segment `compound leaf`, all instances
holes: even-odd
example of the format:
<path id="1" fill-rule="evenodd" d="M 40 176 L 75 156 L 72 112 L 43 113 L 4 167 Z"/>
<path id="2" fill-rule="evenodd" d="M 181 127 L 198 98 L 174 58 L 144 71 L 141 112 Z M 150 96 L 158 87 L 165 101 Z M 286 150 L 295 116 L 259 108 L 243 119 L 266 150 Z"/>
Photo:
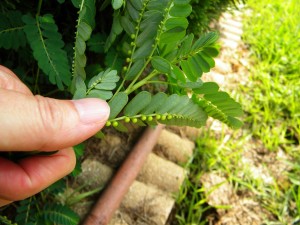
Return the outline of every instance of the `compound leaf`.
<path id="1" fill-rule="evenodd" d="M 153 58 L 152 56 L 151 62 L 152 66 L 158 71 L 162 73 L 166 73 L 167 74 L 171 72 L 171 65 L 169 61 L 159 56 L 154 56 Z"/>
<path id="2" fill-rule="evenodd" d="M 79 11 L 79 17 L 77 23 L 77 27 L 75 39 L 74 53 L 73 57 L 72 70 L 72 74 L 74 78 L 74 79 L 78 76 L 82 77 L 83 80 L 87 79 L 86 78 L 86 74 L 85 70 L 86 62 L 85 49 L 86 51 L 86 41 L 90 38 L 94 25 L 95 27 L 95 22 L 94 20 L 96 11 L 95 8 L 95 0 L 82 0 L 80 4 Z"/>
<path id="3" fill-rule="evenodd" d="M 123 92 L 120 92 L 114 96 L 109 102 L 110 110 L 111 108 L 109 119 L 114 119 L 121 111 L 124 108 L 128 101 L 128 96 L 127 94 Z"/>
<path id="4" fill-rule="evenodd" d="M 44 218 L 44 221 L 50 221 L 54 224 L 76 225 L 79 223 L 79 216 L 69 208 L 67 206 L 56 204 L 52 204 L 54 205 L 45 205 L 39 216 Z"/>
<path id="5" fill-rule="evenodd" d="M 133 116 L 137 114 L 147 106 L 151 101 L 151 95 L 149 92 L 143 91 L 141 92 L 139 92 L 128 104 L 125 108 L 124 110 L 124 114 L 127 116 Z"/>
<path id="6" fill-rule="evenodd" d="M 6 13 L 0 13 L 0 48 L 11 49 L 17 50 L 18 48 L 23 47 L 26 45 L 26 39 L 25 34 L 23 30 L 24 28 L 24 24 L 22 20 L 21 21 L 22 15 L 20 11 L 9 11 Z"/>
<path id="7" fill-rule="evenodd" d="M 29 14 L 22 17 L 25 24 L 24 30 L 29 43 L 33 52 L 33 56 L 37 61 L 39 66 L 45 74 L 49 76 L 50 82 L 57 85 L 59 89 L 63 90 L 64 88 L 63 84 L 69 87 L 71 79 L 70 66 L 68 62 L 67 54 L 62 48 L 64 45 L 61 34 L 59 32 L 52 15 L 47 15 L 38 17 L 35 19 Z"/>

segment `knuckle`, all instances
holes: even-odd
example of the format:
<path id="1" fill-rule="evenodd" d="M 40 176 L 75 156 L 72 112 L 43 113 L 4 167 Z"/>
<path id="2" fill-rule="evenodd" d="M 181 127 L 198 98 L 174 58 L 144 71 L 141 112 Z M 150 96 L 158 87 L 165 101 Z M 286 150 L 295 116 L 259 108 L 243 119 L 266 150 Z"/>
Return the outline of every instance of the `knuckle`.
<path id="1" fill-rule="evenodd" d="M 40 117 L 40 127 L 39 131 L 44 132 L 48 135 L 54 134 L 54 133 L 62 128 L 63 124 L 63 113 L 61 108 L 55 100 L 48 98 L 47 98 L 40 96 L 35 96 L 37 101 L 38 116 Z"/>

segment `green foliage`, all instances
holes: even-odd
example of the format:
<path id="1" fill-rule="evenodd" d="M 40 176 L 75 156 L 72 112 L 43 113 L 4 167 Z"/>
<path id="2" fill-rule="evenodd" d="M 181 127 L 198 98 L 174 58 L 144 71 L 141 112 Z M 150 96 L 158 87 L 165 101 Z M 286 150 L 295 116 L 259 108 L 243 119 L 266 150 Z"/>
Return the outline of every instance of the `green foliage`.
<path id="1" fill-rule="evenodd" d="M 300 17 L 299 2 L 294 0 L 284 4 L 280 1 L 271 1 L 265 0 L 264 3 L 267 7 L 261 7 L 264 5 L 249 1 L 250 6 L 259 13 L 252 14 L 250 18 L 246 18 L 245 29 L 245 40 L 251 47 L 252 58 L 254 66 L 251 70 L 250 82 L 247 87 L 243 87 L 244 91 L 252 93 L 248 98 L 244 100 L 244 107 L 247 115 L 247 119 L 255 136 L 259 137 L 268 149 L 275 150 L 280 146 L 288 151 L 291 149 L 290 144 L 299 145 L 300 135 L 300 121 L 299 117 L 300 105 L 300 78 L 300 57 L 298 53 L 300 46 L 299 37 L 300 39 L 300 32 L 298 24 Z M 265 20 L 268 16 L 270 20 Z M 256 111 L 255 115 L 251 114 Z"/>
<path id="2" fill-rule="evenodd" d="M 87 97 L 94 97 L 106 100 L 111 98 L 113 94 L 112 95 L 112 90 L 116 88 L 116 82 L 120 81 L 117 75 L 117 71 L 108 69 L 104 72 L 104 71 L 93 77 L 89 82 L 87 86 L 85 84 L 82 78 L 81 77 L 77 77 L 76 84 L 76 91 L 74 95 L 74 99 L 77 99 Z"/>
<path id="3" fill-rule="evenodd" d="M 56 203 L 54 200 L 59 194 L 62 198 L 62 194 L 65 189 L 65 185 L 63 181 L 59 181 L 43 191 L 38 195 L 26 199 L 19 202 L 17 208 L 17 214 L 15 218 L 15 222 L 19 225 L 49 224 L 68 225 L 77 225 L 79 222 L 79 216 L 68 207 L 70 206 Z"/>
<path id="4" fill-rule="evenodd" d="M 199 35 L 211 30 L 210 26 L 212 21 L 217 21 L 220 17 L 222 13 L 232 8 L 236 8 L 237 5 L 241 3 L 245 2 L 245 0 L 191 0 L 191 4 L 193 8 L 193 10 L 191 14 L 188 19 L 189 19 L 189 26 L 188 28 L 189 32 Z"/>
<path id="5" fill-rule="evenodd" d="M 127 123 L 130 121 L 137 123 L 141 125 L 149 124 L 150 125 L 159 123 L 176 125 L 180 126 L 185 125 L 197 127 L 202 127 L 205 123 L 207 118 L 207 114 L 196 104 L 192 100 L 186 96 L 180 96 L 176 94 L 173 94 L 169 96 L 164 93 L 159 92 L 153 96 L 149 92 L 143 91 L 137 94 L 127 105 L 127 94 L 121 92 L 115 97 L 117 100 L 113 99 L 110 103 L 111 108 L 119 107 L 117 111 L 121 111 L 120 105 L 124 107 L 124 116 L 115 118 L 111 116 L 108 122 L 108 125 L 113 125 L 116 121 L 118 124 L 114 127 L 123 126 L 120 122 Z M 113 116 L 117 116 L 117 113 L 113 111 Z"/>
<path id="6" fill-rule="evenodd" d="M 6 13 L 0 13 L 0 48 L 11 49 L 17 50 L 18 48 L 23 47 L 25 46 L 26 42 L 26 40 L 24 32 L 24 24 L 21 19 L 22 15 L 20 11 L 10 11 Z"/>
<path id="7" fill-rule="evenodd" d="M 186 125 L 198 127 L 205 124 L 207 114 L 222 121 L 232 127 L 240 127 L 241 123 L 237 118 L 241 113 L 240 105 L 230 98 L 227 93 L 219 91 L 203 95 L 201 90 L 210 86 L 202 82 L 201 78 L 202 74 L 210 71 L 215 65 L 214 58 L 219 54 L 219 48 L 217 44 L 218 33 L 214 32 L 208 33 L 196 38 L 191 34 L 186 35 L 189 23 L 188 18 L 193 11 L 192 5 L 187 1 L 162 0 L 131 0 L 126 2 L 122 1 L 111 1 L 114 12 L 111 21 L 112 25 L 109 32 L 100 32 L 104 29 L 95 23 L 97 3 L 95 0 L 71 1 L 78 16 L 72 22 L 74 23 L 75 37 L 62 35 L 61 21 L 56 19 L 59 15 L 50 14 L 40 15 L 43 8 L 41 2 L 37 7 L 36 18 L 32 17 L 32 12 L 11 11 L 2 16 L 8 18 L 2 24 L 3 30 L 0 37 L 6 39 L 12 35 L 19 37 L 25 32 L 28 42 L 33 52 L 33 57 L 37 60 L 39 68 L 48 76 L 51 83 L 56 84 L 61 91 L 66 87 L 73 95 L 73 99 L 92 97 L 108 100 L 112 114 L 108 123 L 118 127 L 123 124 L 116 122 L 124 119 L 124 112 L 127 119 L 140 125 L 162 123 L 177 125 Z M 155 96 L 160 95 L 161 87 L 166 94 L 167 107 L 162 110 L 156 101 L 151 101 Z M 6 44 L 6 48 L 13 49 L 24 48 L 26 43 L 17 42 Z M 142 111 L 149 104 L 158 111 L 147 109 L 148 114 L 142 115 Z M 76 40 L 72 51 L 70 41 L 65 45 L 63 40 Z M 62 0 L 55 4 L 62 8 L 67 3 Z M 13 12 L 18 18 L 15 23 L 10 22 Z M 104 1 L 101 10 L 109 6 L 110 1 Z M 44 1 L 50 7 L 54 7 L 55 3 Z M 193 96 L 190 100 L 186 99 L 189 92 Z M 167 116 L 168 120 L 156 119 Z M 147 122 L 140 118 L 148 117 Z M 171 103 L 177 102 L 177 107 Z M 72 67 L 68 65 L 72 60 Z"/>
<path id="8" fill-rule="evenodd" d="M 130 122 L 140 126 L 162 124 L 199 127 L 205 125 L 208 116 L 214 117 L 234 128 L 241 127 L 241 122 L 237 119 L 241 114 L 241 106 L 232 99 L 227 93 L 220 91 L 216 84 L 201 81 L 202 74 L 210 71 L 215 66 L 214 59 L 220 51 L 217 42 L 219 36 L 217 32 L 201 34 L 187 34 L 187 30 L 191 23 L 191 17 L 195 11 L 190 1 L 172 0 L 108 0 L 104 1 L 86 0 L 58 1 L 41 0 L 37 3 L 27 0 L 11 3 L 7 0 L 0 4 L 0 63 L 6 65 L 21 75 L 21 79 L 36 93 L 49 95 L 56 93 L 60 97 L 77 99 L 91 97 L 107 100 L 111 108 L 111 113 L 106 126 L 112 126 L 121 131 L 126 131 L 126 123 Z M 17 209 L 18 215 L 15 219 L 19 224 L 78 224 L 78 217 L 69 208 L 68 202 L 77 202 L 73 199 L 66 201 L 62 205 L 54 203 L 47 205 L 45 199 L 55 201 L 56 197 L 64 191 L 64 187 L 59 183 L 45 190 L 39 195 L 20 202 Z M 75 149 L 78 161 L 82 153 L 82 147 L 78 146 Z M 80 167 L 76 167 L 73 175 L 80 173 Z M 78 199 L 88 195 L 77 195 Z M 56 85 L 60 90 L 53 89 Z M 42 89 L 39 84 L 45 84 Z"/>
<path id="9" fill-rule="evenodd" d="M 214 118 L 219 120 L 233 128 L 238 128 L 242 125 L 240 121 L 235 118 L 243 115 L 243 112 L 238 103 L 233 100 L 227 93 L 218 91 L 219 88 L 217 84 L 212 82 L 208 82 L 203 84 L 200 88 L 195 89 L 195 92 L 199 94 L 203 94 L 202 98 L 195 99 L 208 115 Z"/>
<path id="10" fill-rule="evenodd" d="M 77 24 L 77 29 L 75 39 L 74 54 L 73 59 L 72 70 L 72 74 L 74 79 L 77 79 L 77 77 L 81 77 L 82 79 L 86 79 L 86 74 L 84 69 L 86 66 L 86 61 L 87 61 L 85 53 L 86 48 L 86 44 L 85 42 L 90 38 L 92 31 L 95 26 L 95 12 L 96 14 L 95 5 L 95 0 L 82 0 L 78 6 L 79 8 Z"/>
<path id="11" fill-rule="evenodd" d="M 38 16 L 35 19 L 29 14 L 22 17 L 22 19 L 25 24 L 24 31 L 32 49 L 34 58 L 38 61 L 39 66 L 49 77 L 50 82 L 57 85 L 62 91 L 64 87 L 63 84 L 69 87 L 71 74 L 66 52 L 62 48 L 64 47 L 64 43 L 53 18 L 52 15 Z"/>
<path id="12" fill-rule="evenodd" d="M 52 222 L 54 224 L 75 225 L 77 225 L 79 221 L 79 216 L 70 209 L 68 207 L 61 205 L 57 204 L 53 204 L 55 205 L 45 205 L 41 214 L 40 213 L 40 217 L 41 217 L 46 221 Z"/>
<path id="13" fill-rule="evenodd" d="M 14 223 L 5 216 L 1 216 L 0 214 L 0 224 L 7 225 L 16 225 L 18 224 Z"/>

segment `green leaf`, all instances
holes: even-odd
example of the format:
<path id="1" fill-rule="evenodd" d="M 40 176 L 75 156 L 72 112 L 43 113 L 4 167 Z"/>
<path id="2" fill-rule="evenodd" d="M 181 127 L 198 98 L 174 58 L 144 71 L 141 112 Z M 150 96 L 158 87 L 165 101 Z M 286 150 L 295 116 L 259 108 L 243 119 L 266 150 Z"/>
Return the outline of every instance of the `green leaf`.
<path id="1" fill-rule="evenodd" d="M 192 11 L 192 9 L 191 5 L 187 5 L 189 4 L 185 5 L 175 5 L 171 8 L 170 13 L 171 16 L 178 17 L 185 17 L 189 16 Z"/>
<path id="2" fill-rule="evenodd" d="M 121 19 L 120 24 L 121 22 L 121 25 L 125 31 L 128 35 L 131 35 L 135 33 L 135 25 L 130 21 L 128 17 L 124 16 L 122 16 Z"/>
<path id="3" fill-rule="evenodd" d="M 163 114 L 168 112 L 172 110 L 172 108 L 176 106 L 178 104 L 180 104 L 180 99 L 178 95 L 176 94 L 172 94 L 174 95 L 169 96 L 167 100 L 168 101 L 166 101 L 155 111 L 159 114 Z"/>
<path id="4" fill-rule="evenodd" d="M 242 122 L 236 118 L 234 117 L 238 116 L 242 116 L 243 112 L 241 108 L 241 105 L 235 101 L 225 92 L 218 92 L 218 86 L 213 83 L 209 83 L 209 84 L 204 83 L 203 86 L 206 87 L 202 89 L 209 94 L 206 94 L 202 97 L 197 96 L 193 94 L 193 101 L 195 102 L 205 110 L 209 116 L 210 116 L 221 121 L 222 122 L 235 129 L 241 126 Z M 207 88 L 212 87 L 211 90 L 207 91 L 204 89 L 209 89 Z"/>
<path id="5" fill-rule="evenodd" d="M 44 218 L 44 221 L 50 221 L 54 224 L 76 225 L 79 223 L 79 216 L 69 208 L 66 206 L 61 205 L 57 204 L 52 204 L 54 205 L 45 205 L 43 209 L 42 211 L 41 209 L 41 214 L 40 216 Z"/>
<path id="6" fill-rule="evenodd" d="M 104 47 L 106 38 L 105 35 L 99 34 L 101 33 L 97 33 L 93 35 L 92 35 L 90 39 L 88 40 L 87 44 L 89 51 L 97 53 L 104 53 Z"/>
<path id="7" fill-rule="evenodd" d="M 95 26 L 95 15 L 96 11 L 95 6 L 95 0 L 81 0 L 79 6 L 79 11 L 78 13 L 79 15 L 77 23 L 77 27 L 75 39 L 74 53 L 73 57 L 72 70 L 72 74 L 74 78 L 74 79 L 78 76 L 82 77 L 83 80 L 87 79 L 86 78 L 85 65 L 86 67 L 86 58 L 85 54 L 86 46 L 85 42 L 90 38 L 92 31 Z M 72 87 L 70 91 L 74 91 Z"/>
<path id="8" fill-rule="evenodd" d="M 144 59 L 139 59 L 141 60 L 137 60 L 129 70 L 126 74 L 125 76 L 125 80 L 133 80 L 139 73 L 143 68 L 144 67 L 145 61 Z"/>
<path id="9" fill-rule="evenodd" d="M 197 78 L 197 74 L 194 74 L 190 67 L 189 63 L 186 61 L 181 61 L 180 65 L 186 76 L 190 81 L 194 82 L 196 81 L 198 77 Z"/>
<path id="10" fill-rule="evenodd" d="M 151 101 L 151 95 L 149 92 L 143 91 L 141 92 L 139 92 L 128 104 L 125 108 L 124 110 L 124 114 L 127 116 L 133 116 L 135 115 L 145 108 Z"/>
<path id="11" fill-rule="evenodd" d="M 128 130 L 126 126 L 123 126 L 125 125 L 121 122 L 119 122 L 117 126 L 114 128 L 121 132 L 128 132 Z"/>
<path id="12" fill-rule="evenodd" d="M 233 129 L 237 129 L 243 126 L 243 122 L 233 117 L 229 116 L 228 118 L 228 122 Z"/>
<path id="13" fill-rule="evenodd" d="M 138 47 L 142 46 L 146 41 L 151 40 L 152 42 L 152 39 L 156 36 L 157 32 L 157 27 L 155 26 L 151 26 L 149 27 L 143 31 L 138 36 L 136 40 L 136 42 L 135 42 Z"/>
<path id="14" fill-rule="evenodd" d="M 178 80 L 179 81 L 183 83 L 187 82 L 186 81 L 186 78 L 184 74 L 179 67 L 173 65 L 172 68 L 171 72 L 172 76 Z"/>
<path id="15" fill-rule="evenodd" d="M 165 43 L 167 44 L 171 42 L 177 42 L 181 40 L 185 35 L 185 28 L 179 26 L 174 28 L 173 28 L 163 33 L 162 34 L 160 38 L 160 43 Z"/>
<path id="16" fill-rule="evenodd" d="M 218 40 L 219 36 L 218 33 L 214 32 L 210 32 L 208 33 L 203 35 L 193 44 L 192 49 L 193 50 L 195 50 L 201 48 L 205 46 L 209 46 L 209 45 L 214 43 Z"/>
<path id="17" fill-rule="evenodd" d="M 143 8 L 143 0 L 130 0 L 130 2 L 133 6 L 135 9 L 140 10 Z"/>
<path id="18" fill-rule="evenodd" d="M 75 84 L 76 90 L 74 94 L 73 99 L 80 99 L 85 97 L 86 95 L 86 86 L 82 78 L 81 77 L 77 77 L 75 81 Z"/>
<path id="19" fill-rule="evenodd" d="M 18 48 L 23 47 L 26 45 L 26 39 L 24 31 L 23 32 L 24 24 L 22 20 L 21 21 L 22 15 L 20 11 L 9 11 L 6 13 L 0 13 L 0 48 L 11 49 L 17 50 Z"/>
<path id="20" fill-rule="evenodd" d="M 150 114 L 154 112 L 159 108 L 160 108 L 163 103 L 165 102 L 168 97 L 167 94 L 163 93 L 164 92 L 160 92 L 156 94 L 152 97 L 152 98 L 150 103 L 140 112 L 145 115 Z"/>
<path id="21" fill-rule="evenodd" d="M 219 50 L 215 47 L 204 47 L 203 52 L 207 54 L 208 56 L 213 57 L 217 57 L 219 54 Z"/>
<path id="22" fill-rule="evenodd" d="M 187 35 L 183 41 L 179 51 L 178 54 L 179 56 L 183 55 L 187 55 L 191 50 L 191 47 L 194 39 L 194 35 L 192 34 L 188 34 L 190 35 Z"/>
<path id="23" fill-rule="evenodd" d="M 173 107 L 172 109 L 168 110 L 168 113 L 175 114 L 179 114 L 184 111 L 184 108 L 187 108 L 189 103 L 191 103 L 190 99 L 188 98 L 190 97 L 183 95 L 185 96 L 179 96 L 177 102 L 178 104 Z"/>
<path id="24" fill-rule="evenodd" d="M 203 83 L 201 87 L 198 88 L 193 90 L 195 92 L 193 93 L 202 94 L 209 94 L 217 92 L 219 89 L 219 87 L 217 83 L 213 82 L 207 82 Z"/>
<path id="25" fill-rule="evenodd" d="M 118 82 L 119 78 L 119 77 L 116 70 L 112 70 L 108 69 L 105 71 L 103 71 L 98 74 L 91 79 L 88 84 L 87 97 L 93 97 L 100 98 L 106 100 L 110 99 L 113 95 L 111 90 L 113 90 L 116 86 L 116 82 Z"/>
<path id="26" fill-rule="evenodd" d="M 104 61 L 106 66 L 113 69 L 118 71 L 119 73 L 122 69 L 124 61 L 122 57 L 121 57 L 119 52 L 114 48 L 110 48 L 106 54 L 105 56 L 105 60 Z"/>
<path id="27" fill-rule="evenodd" d="M 194 75 L 194 76 L 198 78 L 202 76 L 201 75 L 203 74 L 203 66 L 200 64 L 199 64 L 198 60 L 197 62 L 195 58 L 197 57 L 192 57 L 187 60 L 189 67 Z M 209 67 L 208 68 L 209 70 Z"/>
<path id="28" fill-rule="evenodd" d="M 112 6 L 114 10 L 116 10 L 122 7 L 123 3 L 123 0 L 112 0 Z"/>
<path id="29" fill-rule="evenodd" d="M 166 23 L 165 24 L 166 29 L 169 30 L 177 27 L 181 27 L 185 30 L 188 26 L 188 20 L 186 18 L 182 17 L 179 17 L 175 18 L 171 18 L 167 19 Z"/>
<path id="30" fill-rule="evenodd" d="M 101 90 L 92 90 L 88 93 L 87 97 L 92 98 L 99 98 L 105 100 L 106 100 L 110 99 L 113 95 L 111 91 Z"/>
<path id="31" fill-rule="evenodd" d="M 171 66 L 170 62 L 163 58 L 159 56 L 154 56 L 153 58 L 152 56 L 151 62 L 152 66 L 157 70 L 162 73 L 164 73 L 169 74 L 171 71 Z"/>
<path id="32" fill-rule="evenodd" d="M 209 64 L 205 61 L 202 55 L 203 54 L 198 54 L 196 55 L 195 55 L 194 59 L 196 63 L 200 66 L 200 69 L 204 72 L 209 72 L 210 68 Z"/>
<path id="33" fill-rule="evenodd" d="M 147 40 L 146 42 L 133 53 L 132 58 L 133 61 L 137 61 L 139 59 L 143 59 L 149 56 L 152 51 L 152 45 L 154 44 L 154 40 Z"/>
<path id="34" fill-rule="evenodd" d="M 174 4 L 177 5 L 184 5 L 189 4 L 190 0 L 174 0 Z"/>
<path id="35" fill-rule="evenodd" d="M 198 89 L 203 86 L 203 84 L 201 80 L 197 81 L 199 82 L 189 82 L 183 83 L 179 82 L 178 85 L 182 88 L 186 88 L 191 89 L 195 90 L 193 89 Z"/>
<path id="36" fill-rule="evenodd" d="M 126 10 L 129 14 L 133 21 L 137 21 L 139 17 L 139 11 L 134 7 L 133 6 L 130 1 L 125 2 L 127 3 L 126 6 Z"/>
<path id="37" fill-rule="evenodd" d="M 156 27 L 156 31 L 157 29 L 159 24 L 163 18 L 163 16 L 161 12 L 160 11 L 152 10 L 150 11 L 146 11 L 143 17 L 143 19 L 140 25 L 140 30 L 142 31 L 149 28 L 150 27 Z"/>
<path id="38" fill-rule="evenodd" d="M 109 51 L 107 50 L 111 47 L 115 40 L 118 34 L 119 35 L 123 30 L 123 28 L 121 24 L 121 19 L 120 14 L 116 11 L 115 11 L 113 19 L 113 22 L 111 31 L 106 41 L 105 47 L 105 51 Z"/>
<path id="39" fill-rule="evenodd" d="M 110 110 L 111 108 L 109 119 L 114 119 L 121 111 L 124 108 L 128 101 L 128 97 L 126 93 L 122 92 L 120 92 L 114 96 L 109 102 Z"/>
<path id="40" fill-rule="evenodd" d="M 63 84 L 69 87 L 71 79 L 70 67 L 67 56 L 66 52 L 62 48 L 64 45 L 61 34 L 58 32 L 58 28 L 55 23 L 51 15 L 46 15 L 43 17 L 37 17 L 36 20 L 30 15 L 23 16 L 23 20 L 25 24 L 24 30 L 27 38 L 33 51 L 33 56 L 37 61 L 39 66 L 45 74 L 49 76 L 50 82 L 57 85 L 59 89 L 63 90 L 64 88 Z"/>

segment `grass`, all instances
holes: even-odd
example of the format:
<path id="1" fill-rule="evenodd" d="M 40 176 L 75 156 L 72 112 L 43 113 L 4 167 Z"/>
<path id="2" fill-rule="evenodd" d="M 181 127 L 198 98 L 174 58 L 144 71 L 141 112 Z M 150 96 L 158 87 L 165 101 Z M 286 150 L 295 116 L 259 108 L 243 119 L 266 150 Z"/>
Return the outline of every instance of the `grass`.
<path id="1" fill-rule="evenodd" d="M 260 1 L 248 0 L 244 18 L 244 41 L 249 47 L 251 65 L 249 79 L 246 85 L 239 86 L 236 91 L 245 112 L 245 125 L 243 129 L 238 131 L 229 131 L 224 127 L 223 132 L 216 134 L 210 130 L 203 130 L 202 135 L 197 142 L 197 147 L 193 159 L 186 165 L 189 171 L 189 177 L 182 189 L 177 201 L 179 208 L 177 216 L 179 224 L 212 224 L 211 213 L 213 209 L 218 210 L 218 206 L 209 206 L 209 193 L 214 194 L 211 190 L 206 190 L 200 179 L 205 174 L 216 173 L 225 178 L 227 182 L 239 197 L 247 198 L 259 204 L 262 212 L 260 216 L 264 224 L 284 225 L 289 224 L 300 224 L 300 150 L 299 146 L 300 134 L 300 29 L 300 2 L 296 0 L 281 1 L 277 0 L 264 0 Z M 252 153 L 252 158 L 246 155 Z"/>

